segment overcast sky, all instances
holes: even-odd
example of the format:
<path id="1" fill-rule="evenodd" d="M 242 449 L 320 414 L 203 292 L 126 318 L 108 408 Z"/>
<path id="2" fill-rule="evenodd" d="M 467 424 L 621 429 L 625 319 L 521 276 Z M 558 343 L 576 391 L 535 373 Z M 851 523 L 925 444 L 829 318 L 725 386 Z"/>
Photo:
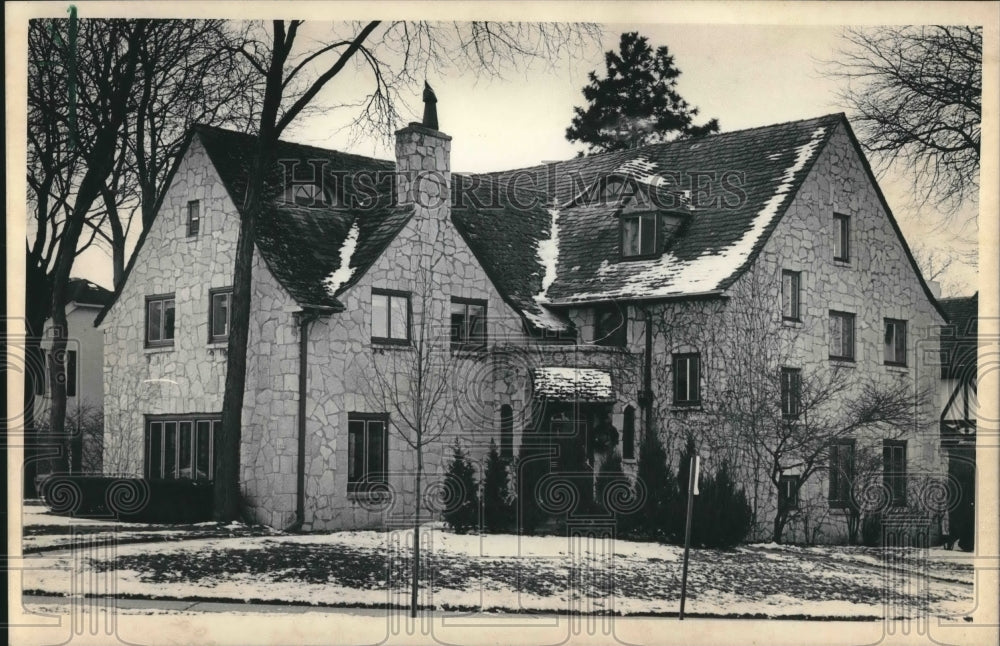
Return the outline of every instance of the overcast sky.
<path id="1" fill-rule="evenodd" d="M 596 69 L 603 75 L 603 50 L 616 49 L 621 32 L 634 30 L 647 37 L 653 46 L 668 45 L 682 74 L 677 85 L 681 96 L 701 110 L 701 118 L 718 117 L 723 132 L 846 111 L 848 107 L 838 104 L 837 84 L 822 75 L 822 62 L 836 57 L 842 28 L 833 26 L 606 24 L 602 46 L 593 48 L 588 57 L 515 71 L 502 79 L 479 79 L 468 76 L 427 77 L 438 97 L 440 129 L 452 136 L 452 168 L 457 171 L 485 171 L 516 168 L 573 157 L 579 147 L 564 140 L 574 106 L 583 104 L 581 91 L 589 71 Z M 964 255 L 976 250 L 975 208 L 968 209 L 957 219 L 974 221 L 970 227 L 942 226 L 942 218 L 931 209 L 920 212 L 913 207 L 907 178 L 888 175 L 880 183 L 909 243 L 919 242 Z M 367 138 L 353 141 L 343 125 L 351 119 L 347 110 L 299 119 L 285 134 L 285 139 L 390 159 L 393 155 L 391 143 Z M 955 263 L 944 279 L 946 291 L 966 294 L 976 290 L 976 271 L 968 261 Z M 351 73 L 337 77 L 318 99 L 332 101 L 358 87 L 368 87 L 366 80 Z M 92 254 L 75 272 L 110 286 L 110 265 Z M 418 120 L 423 107 L 416 87 L 402 111 L 404 120 Z M 310 32 L 319 39 L 325 28 L 317 23 Z"/>

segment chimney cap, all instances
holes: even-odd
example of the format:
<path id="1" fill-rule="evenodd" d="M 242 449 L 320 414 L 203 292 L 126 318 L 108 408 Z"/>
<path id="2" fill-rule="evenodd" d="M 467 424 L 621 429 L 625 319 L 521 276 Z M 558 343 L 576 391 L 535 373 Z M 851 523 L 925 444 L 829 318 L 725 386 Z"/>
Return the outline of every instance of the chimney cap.
<path id="1" fill-rule="evenodd" d="M 436 108 L 437 98 L 432 88 L 426 80 L 423 92 L 424 111 L 421 126 L 435 130 L 439 130 L 438 118 Z"/>

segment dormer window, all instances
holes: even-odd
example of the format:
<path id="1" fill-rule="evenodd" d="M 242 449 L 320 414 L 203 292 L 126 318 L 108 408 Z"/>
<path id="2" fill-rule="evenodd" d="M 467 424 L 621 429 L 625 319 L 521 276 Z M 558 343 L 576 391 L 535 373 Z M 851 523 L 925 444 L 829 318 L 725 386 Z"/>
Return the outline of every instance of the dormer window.
<path id="1" fill-rule="evenodd" d="M 289 203 L 293 203 L 299 206 L 314 207 L 336 206 L 336 200 L 326 191 L 319 185 L 312 183 L 305 182 L 292 184 L 285 189 L 284 200 Z"/>
<path id="2" fill-rule="evenodd" d="M 623 259 L 636 259 L 653 257 L 657 254 L 658 246 L 658 233 L 657 228 L 658 218 L 656 213 L 643 213 L 632 215 L 621 215 L 621 254 Z"/>

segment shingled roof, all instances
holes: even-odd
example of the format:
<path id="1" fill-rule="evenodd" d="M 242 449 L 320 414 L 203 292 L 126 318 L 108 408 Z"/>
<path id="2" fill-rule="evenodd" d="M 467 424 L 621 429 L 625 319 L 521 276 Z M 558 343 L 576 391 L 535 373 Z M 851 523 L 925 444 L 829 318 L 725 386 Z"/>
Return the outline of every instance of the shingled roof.
<path id="1" fill-rule="evenodd" d="M 945 313 L 947 324 L 942 331 L 940 340 L 942 357 L 942 378 L 949 379 L 974 378 L 977 364 L 978 342 L 978 292 L 972 296 L 940 299 L 940 303 Z"/>
<path id="2" fill-rule="evenodd" d="M 342 309 L 335 296 L 355 283 L 402 228 L 412 213 L 412 208 L 394 206 L 391 201 L 393 162 L 281 141 L 276 152 L 276 160 L 299 161 L 299 167 L 312 174 L 310 164 L 322 159 L 326 185 L 343 203 L 324 206 L 301 206 L 282 198 L 285 187 L 284 166 L 276 164 L 266 178 L 265 208 L 258 222 L 255 242 L 273 275 L 300 305 L 334 309 Z M 197 126 L 196 130 L 235 205 L 241 208 L 256 138 L 252 136 L 212 127 Z M 362 171 L 384 182 L 365 196 L 353 195 L 345 178 Z M 327 278 L 342 268 L 343 248 L 353 226 L 357 228 L 353 252 L 346 258 L 352 271 L 340 273 L 347 278 L 332 286 Z M 352 197 L 368 197 L 374 201 L 371 205 L 360 206 Z"/>

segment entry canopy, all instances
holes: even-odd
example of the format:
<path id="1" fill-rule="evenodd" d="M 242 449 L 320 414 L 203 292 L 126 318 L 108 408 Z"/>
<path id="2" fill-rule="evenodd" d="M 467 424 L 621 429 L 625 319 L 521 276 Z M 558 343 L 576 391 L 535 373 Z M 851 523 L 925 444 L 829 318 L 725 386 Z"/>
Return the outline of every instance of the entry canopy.
<path id="1" fill-rule="evenodd" d="M 611 374 L 603 370 L 588 368 L 542 367 L 534 369 L 533 376 L 534 397 L 558 401 L 599 402 L 614 402 Z"/>

